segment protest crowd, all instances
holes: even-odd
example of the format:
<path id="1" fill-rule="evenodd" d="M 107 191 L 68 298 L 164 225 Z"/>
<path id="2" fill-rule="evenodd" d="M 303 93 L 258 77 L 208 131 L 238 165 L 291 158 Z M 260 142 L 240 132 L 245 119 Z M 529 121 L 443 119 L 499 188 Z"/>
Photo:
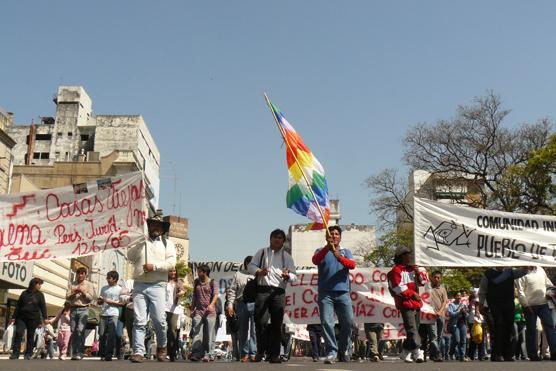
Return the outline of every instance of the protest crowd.
<path id="1" fill-rule="evenodd" d="M 412 252 L 402 246 L 395 251 L 394 265 L 387 273 L 387 286 L 403 324 L 404 339 L 383 339 L 386 323 L 357 323 L 352 301 L 350 271 L 357 267 L 351 251 L 341 246 L 341 227 L 329 226 L 325 246 L 316 250 L 312 260 L 318 270 L 317 297 L 319 322 L 306 324 L 311 346 L 305 353 L 293 345 L 291 323 L 284 322 L 287 286 L 298 279 L 293 258 L 283 247 L 287 235 L 279 228 L 271 232 L 269 246 L 245 258 L 231 285 L 227 289 L 223 305 L 227 332 L 232 337 L 229 346 L 230 361 L 286 363 L 293 354 L 310 355 L 314 361 L 327 363 L 359 361 L 379 362 L 386 357 L 398 356 L 405 362 L 481 361 L 556 360 L 555 289 L 542 267 L 505 268 L 501 267 L 487 269 L 483 274 L 479 288 L 472 291 L 450 292 L 443 286 L 441 270 L 432 271 L 413 265 Z M 147 220 L 149 235 L 145 242 L 129 248 L 128 257 L 134 266 L 133 279 L 119 285 L 119 272 L 109 271 L 98 298 L 88 280 L 86 268 L 77 269 L 74 282 L 69 283 L 64 308 L 54 317 L 47 317 L 41 279 L 33 278 L 20 297 L 6 336 L 11 337 L 11 360 L 19 359 L 23 348 L 23 358 L 65 359 L 80 360 L 85 356 L 85 332 L 89 324 L 90 307 L 99 305 L 98 335 L 90 351 L 105 361 L 124 358 L 127 345 L 129 361 L 139 363 L 153 358 L 160 362 L 181 360 L 210 362 L 216 359 L 215 338 L 220 307 L 218 283 L 210 277 L 211 269 L 205 264 L 197 266 L 190 307 L 192 326 L 189 334 L 182 334 L 184 283 L 177 275 L 174 244 L 163 236 L 170 226 L 158 215 Z M 426 300 L 432 311 L 424 322 L 421 311 Z M 364 339 L 359 340 L 359 326 L 363 329 Z"/>

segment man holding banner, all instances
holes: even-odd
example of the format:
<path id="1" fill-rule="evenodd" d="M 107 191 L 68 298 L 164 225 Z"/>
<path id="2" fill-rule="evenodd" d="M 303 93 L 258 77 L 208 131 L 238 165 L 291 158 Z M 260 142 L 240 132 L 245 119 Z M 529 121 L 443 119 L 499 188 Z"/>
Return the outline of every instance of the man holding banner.
<path id="1" fill-rule="evenodd" d="M 134 265 L 133 275 L 134 281 L 133 293 L 134 313 L 133 342 L 133 354 L 129 359 L 134 363 L 140 363 L 144 361 L 145 347 L 145 337 L 148 315 L 152 321 L 156 333 L 157 347 L 157 360 L 162 362 L 166 361 L 167 350 L 166 323 L 165 305 L 166 301 L 166 285 L 168 278 L 168 271 L 176 266 L 176 252 L 174 243 L 163 236 L 169 230 L 170 224 L 162 219 L 162 210 L 157 210 L 157 214 L 152 218 L 147 219 L 148 239 L 143 243 L 135 245 L 128 250 L 128 258 Z"/>
<path id="2" fill-rule="evenodd" d="M 318 268 L 318 295 L 319 311 L 327 353 L 325 363 L 330 364 L 334 363 L 337 357 L 340 362 L 349 362 L 349 357 L 347 353 L 348 345 L 352 329 L 353 317 L 354 317 L 350 294 L 349 270 L 355 268 L 356 264 L 352 258 L 352 254 L 350 250 L 340 247 L 342 229 L 338 225 L 328 227 L 327 245 L 317 250 L 311 260 Z M 337 340 L 334 331 L 334 317 L 335 311 L 340 327 L 340 333 Z"/>

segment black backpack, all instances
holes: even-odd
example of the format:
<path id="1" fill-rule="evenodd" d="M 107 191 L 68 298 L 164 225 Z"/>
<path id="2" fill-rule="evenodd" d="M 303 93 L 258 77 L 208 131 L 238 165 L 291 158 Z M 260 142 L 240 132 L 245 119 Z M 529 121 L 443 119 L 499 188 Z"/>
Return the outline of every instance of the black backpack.
<path id="1" fill-rule="evenodd" d="M 243 293 L 243 299 L 244 303 L 250 303 L 255 302 L 258 286 L 258 280 L 256 275 L 254 278 L 248 280 L 244 288 Z M 261 268 L 265 250 L 263 249 L 260 260 L 259 264 L 259 268 Z"/>

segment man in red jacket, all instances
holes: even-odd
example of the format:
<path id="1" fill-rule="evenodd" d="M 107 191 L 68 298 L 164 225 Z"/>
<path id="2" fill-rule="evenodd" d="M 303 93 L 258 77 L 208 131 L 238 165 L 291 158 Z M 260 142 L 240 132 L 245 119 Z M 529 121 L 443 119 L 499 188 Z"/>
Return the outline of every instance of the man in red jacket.
<path id="1" fill-rule="evenodd" d="M 395 265 L 388 274 L 388 281 L 390 293 L 394 297 L 396 308 L 400 311 L 404 324 L 405 331 L 407 336 L 403 344 L 403 351 L 401 357 L 405 362 L 415 362 L 420 363 L 424 361 L 423 351 L 420 349 L 421 341 L 418 331 L 420 320 L 420 310 L 423 304 L 420 296 L 418 292 L 418 285 L 422 285 L 422 279 L 419 267 L 412 265 L 411 252 L 407 247 L 400 247 L 396 250 L 394 261 Z"/>

